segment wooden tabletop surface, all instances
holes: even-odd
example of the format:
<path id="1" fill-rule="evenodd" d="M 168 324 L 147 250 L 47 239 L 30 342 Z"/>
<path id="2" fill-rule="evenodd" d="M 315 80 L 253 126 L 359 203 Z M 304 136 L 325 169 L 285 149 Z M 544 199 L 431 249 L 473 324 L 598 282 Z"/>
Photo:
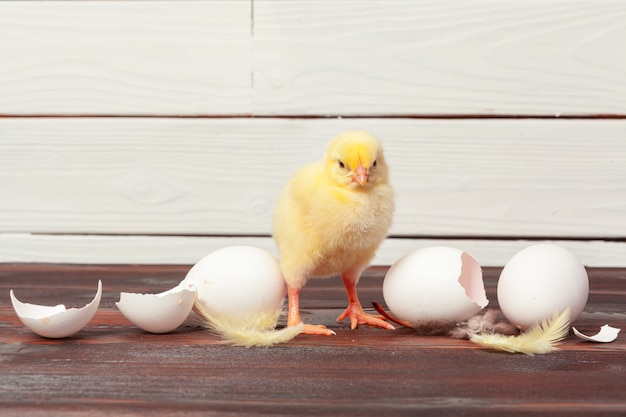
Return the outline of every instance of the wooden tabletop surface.
<path id="1" fill-rule="evenodd" d="M 335 318 L 346 306 L 345 293 L 338 278 L 310 281 L 302 293 L 303 319 L 329 325 L 338 335 L 331 337 L 301 335 L 287 344 L 266 348 L 243 348 L 219 344 L 219 338 L 201 328 L 193 314 L 177 331 L 162 335 L 148 334 L 129 323 L 115 307 L 120 291 L 157 293 L 175 286 L 187 274 L 188 266 L 104 266 L 0 264 L 0 414 L 25 416 L 180 415 L 253 416 L 267 415 L 352 416 L 448 415 L 452 416 L 579 415 L 626 415 L 626 336 L 622 333 L 615 342 L 604 344 L 587 343 L 570 334 L 559 351 L 546 355 L 530 356 L 489 351 L 465 341 L 443 336 L 421 336 L 406 327 L 391 331 L 363 326 L 351 331 L 347 322 L 335 323 Z M 9 289 L 23 302 L 52 305 L 62 303 L 70 307 L 82 307 L 95 296 L 98 278 L 103 282 L 102 301 L 94 319 L 75 336 L 63 339 L 47 339 L 34 335 L 20 323 L 10 304 Z M 590 295 L 585 311 L 574 324 L 582 333 L 595 334 L 604 323 L 626 330 L 626 269 L 589 269 Z M 369 268 L 358 286 L 362 302 L 383 301 L 381 287 L 386 268 Z M 500 268 L 484 268 L 485 283 L 491 308 L 497 308 L 496 285 Z"/>

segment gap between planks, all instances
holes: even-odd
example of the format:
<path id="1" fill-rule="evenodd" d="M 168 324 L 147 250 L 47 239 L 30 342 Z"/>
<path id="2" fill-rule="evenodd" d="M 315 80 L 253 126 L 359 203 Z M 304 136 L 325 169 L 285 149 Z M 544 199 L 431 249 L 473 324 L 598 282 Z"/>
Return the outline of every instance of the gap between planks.
<path id="1" fill-rule="evenodd" d="M 522 240 L 531 242 L 542 241 L 593 241 L 626 243 L 626 236 L 622 237 L 586 236 L 566 236 L 530 235 L 526 236 L 516 235 L 449 235 L 403 235 L 391 234 L 387 236 L 388 239 L 423 240 L 443 241 L 450 240 L 466 241 L 473 240 L 498 241 L 517 241 Z M 91 236 L 114 237 L 145 237 L 166 238 L 170 237 L 189 238 L 273 238 L 270 234 L 217 233 L 205 234 L 200 233 L 196 234 L 184 233 L 105 233 L 101 232 L 93 233 L 78 233 L 48 232 L 44 233 L 36 232 L 12 232 L 9 234 L 20 235 L 45 236 Z"/>
<path id="2" fill-rule="evenodd" d="M 406 114 L 319 114 L 279 114 L 275 115 L 245 114 L 218 115 L 210 114 L 184 115 L 125 114 L 0 114 L 0 118 L 17 118 L 21 119 L 54 118 L 120 118 L 175 119 L 305 119 L 309 120 L 320 119 L 413 119 L 436 120 L 448 119 L 453 120 L 473 119 L 488 120 L 500 120 L 504 119 L 517 120 L 531 119 L 550 120 L 621 120 L 626 119 L 626 114 L 567 114 L 563 115 L 531 114 Z"/>

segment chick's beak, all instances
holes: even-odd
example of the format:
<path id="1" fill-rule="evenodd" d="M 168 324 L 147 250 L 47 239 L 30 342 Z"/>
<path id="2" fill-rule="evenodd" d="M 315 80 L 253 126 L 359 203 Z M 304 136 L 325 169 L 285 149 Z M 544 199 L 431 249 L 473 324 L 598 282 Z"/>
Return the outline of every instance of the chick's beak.
<path id="1" fill-rule="evenodd" d="M 369 180 L 369 172 L 367 168 L 366 168 L 359 162 L 353 173 L 352 178 L 352 182 L 355 182 L 362 186 L 366 184 Z"/>

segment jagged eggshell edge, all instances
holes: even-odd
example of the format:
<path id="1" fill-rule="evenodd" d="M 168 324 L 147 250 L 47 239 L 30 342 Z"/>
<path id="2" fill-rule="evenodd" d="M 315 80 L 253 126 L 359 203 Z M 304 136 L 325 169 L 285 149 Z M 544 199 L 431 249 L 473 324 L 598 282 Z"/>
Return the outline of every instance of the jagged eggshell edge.
<path id="1" fill-rule="evenodd" d="M 148 294 L 124 292 L 120 293 L 120 300 L 116 302 L 116 306 L 128 320 L 138 327 L 150 333 L 167 333 L 172 331 L 179 327 L 188 317 L 194 305 L 196 297 L 196 290 L 192 283 L 181 282 L 179 285 L 169 290 L 156 294 Z"/>
<path id="2" fill-rule="evenodd" d="M 21 322 L 34 333 L 47 338 L 62 338 L 74 335 L 86 326 L 94 316 L 99 306 L 102 293 L 102 283 L 99 279 L 97 292 L 93 300 L 82 308 L 74 308 L 66 309 L 65 305 L 47 306 L 39 305 L 21 302 L 15 295 L 11 288 L 10 295 L 13 308 Z"/>

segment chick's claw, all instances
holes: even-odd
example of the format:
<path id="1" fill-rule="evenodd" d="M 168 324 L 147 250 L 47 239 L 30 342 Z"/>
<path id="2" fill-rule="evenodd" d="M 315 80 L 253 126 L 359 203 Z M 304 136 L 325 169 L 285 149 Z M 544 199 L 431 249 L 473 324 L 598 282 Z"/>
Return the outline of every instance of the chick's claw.
<path id="1" fill-rule="evenodd" d="M 304 324 L 303 331 L 302 329 L 301 334 L 318 335 L 323 335 L 332 336 L 337 334 L 323 325 L 320 325 Z"/>
<path id="2" fill-rule="evenodd" d="M 349 305 L 346 309 L 337 319 L 338 322 L 342 321 L 349 316 L 351 325 L 351 329 L 356 329 L 359 324 L 366 324 L 370 325 L 384 328 L 390 330 L 395 330 L 395 327 L 389 323 L 385 321 L 383 316 L 373 315 L 365 313 L 361 307 L 353 305 Z"/>

